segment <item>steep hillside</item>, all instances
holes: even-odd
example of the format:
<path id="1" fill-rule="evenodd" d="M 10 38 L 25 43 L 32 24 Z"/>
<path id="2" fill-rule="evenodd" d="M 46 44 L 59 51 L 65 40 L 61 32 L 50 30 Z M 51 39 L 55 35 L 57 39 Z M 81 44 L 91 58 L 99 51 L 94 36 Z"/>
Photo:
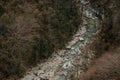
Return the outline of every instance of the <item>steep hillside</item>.
<path id="1" fill-rule="evenodd" d="M 29 67 L 36 64 L 46 58 L 50 57 L 53 52 L 59 49 L 62 49 L 66 43 L 70 40 L 71 40 L 71 36 L 76 32 L 81 21 L 80 16 L 81 16 L 80 11 L 78 14 L 78 9 L 75 2 L 72 0 L 66 0 L 68 1 L 62 0 L 1 0 L 0 3 L 0 78 L 1 80 L 5 80 L 8 78 L 12 78 L 14 79 L 18 77 L 21 77 L 23 74 L 27 69 Z"/>

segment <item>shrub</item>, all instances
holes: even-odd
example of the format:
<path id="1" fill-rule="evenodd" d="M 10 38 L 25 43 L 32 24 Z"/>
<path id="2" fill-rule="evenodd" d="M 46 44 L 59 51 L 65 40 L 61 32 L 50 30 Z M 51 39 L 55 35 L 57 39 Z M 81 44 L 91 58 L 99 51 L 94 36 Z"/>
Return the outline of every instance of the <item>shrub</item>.
<path id="1" fill-rule="evenodd" d="M 2 21 L 7 24 L 5 25 L 1 25 L 0 28 L 0 61 L 1 59 L 0 66 L 0 79 L 4 79 L 2 78 L 13 76 L 13 78 L 17 76 L 17 77 L 21 77 L 27 68 L 37 64 L 39 62 L 50 57 L 53 52 L 62 48 L 64 48 L 65 43 L 71 40 L 71 36 L 76 32 L 81 21 L 80 22 L 80 17 L 77 11 L 77 7 L 75 5 L 72 0 L 65 1 L 65 0 L 41 0 L 43 1 L 37 0 L 26 0 L 26 3 L 24 3 L 24 0 L 21 0 L 21 2 L 13 0 L 11 0 L 11 2 L 5 4 L 4 6 L 6 9 L 8 13 L 0 18 L 1 23 L 3 18 L 4 19 L 6 20 Z M 37 9 L 39 11 L 36 13 L 33 11 Z M 20 10 L 24 12 L 21 13 Z M 14 13 L 14 17 L 13 15 Z"/>

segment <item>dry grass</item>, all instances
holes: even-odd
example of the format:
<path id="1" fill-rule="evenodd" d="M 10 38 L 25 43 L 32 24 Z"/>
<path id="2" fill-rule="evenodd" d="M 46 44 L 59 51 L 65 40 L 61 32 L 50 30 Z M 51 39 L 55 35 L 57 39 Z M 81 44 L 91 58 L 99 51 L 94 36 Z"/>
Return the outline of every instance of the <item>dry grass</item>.
<path id="1" fill-rule="evenodd" d="M 114 80 L 119 80 L 120 78 L 119 74 L 120 76 L 120 63 L 118 62 L 120 62 L 119 58 L 120 60 L 120 48 L 116 48 L 118 49 L 111 49 L 111 50 L 107 52 L 95 61 L 94 65 L 89 68 L 87 72 L 83 75 L 81 80 L 111 80 L 109 79 Z"/>
<path id="2" fill-rule="evenodd" d="M 14 77 L 12 78 L 21 77 L 27 68 L 38 63 L 39 62 L 44 59 L 47 59 L 51 55 L 53 51 L 63 48 L 66 42 L 70 40 L 72 35 L 76 32 L 78 27 L 80 23 L 81 22 L 79 12 L 78 14 L 78 9 L 73 1 L 71 0 L 64 1 L 64 0 L 16 0 L 1 0 L 0 3 L 0 13 L 0 21 L 1 25 L 0 26 L 0 62 L 0 78 L 1 80 L 5 80 L 9 77 Z"/>

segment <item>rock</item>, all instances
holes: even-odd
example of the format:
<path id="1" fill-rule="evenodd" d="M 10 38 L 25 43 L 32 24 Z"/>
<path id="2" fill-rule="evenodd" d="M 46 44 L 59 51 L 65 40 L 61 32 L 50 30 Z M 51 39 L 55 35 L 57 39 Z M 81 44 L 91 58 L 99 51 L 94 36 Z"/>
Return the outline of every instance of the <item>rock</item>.
<path id="1" fill-rule="evenodd" d="M 83 34 L 87 32 L 86 27 L 87 26 L 83 26 L 82 28 L 81 26 L 81 30 L 80 33 Z"/>
<path id="2" fill-rule="evenodd" d="M 74 52 L 75 49 L 74 48 L 70 48 L 72 49 L 70 50 L 66 53 L 72 54 L 76 54 L 75 50 Z"/>
<path id="3" fill-rule="evenodd" d="M 56 80 L 67 80 L 65 76 L 63 75 L 59 76 L 60 77 Z"/>
<path id="4" fill-rule="evenodd" d="M 35 77 L 34 80 L 41 80 L 39 77 Z"/>
<path id="5" fill-rule="evenodd" d="M 38 71 L 36 70 L 34 70 L 33 73 L 35 76 L 38 76 Z"/>
<path id="6" fill-rule="evenodd" d="M 79 37 L 81 35 L 79 33 L 74 36 L 75 37 Z"/>
<path id="7" fill-rule="evenodd" d="M 33 80 L 34 78 L 34 77 L 30 75 L 26 75 L 28 76 L 24 76 L 26 77 L 23 79 L 21 80 Z"/>
<path id="8" fill-rule="evenodd" d="M 76 47 L 71 47 L 71 50 L 74 50 L 75 48 Z"/>
<path id="9" fill-rule="evenodd" d="M 38 70 L 37 75 L 38 76 L 45 73 L 44 72 L 43 70 L 42 70 Z"/>
<path id="10" fill-rule="evenodd" d="M 79 40 L 82 41 L 85 39 L 81 37 L 80 38 L 79 36 Z"/>
<path id="11" fill-rule="evenodd" d="M 68 68 L 72 66 L 71 61 L 68 61 L 64 63 L 63 67 L 64 69 Z"/>

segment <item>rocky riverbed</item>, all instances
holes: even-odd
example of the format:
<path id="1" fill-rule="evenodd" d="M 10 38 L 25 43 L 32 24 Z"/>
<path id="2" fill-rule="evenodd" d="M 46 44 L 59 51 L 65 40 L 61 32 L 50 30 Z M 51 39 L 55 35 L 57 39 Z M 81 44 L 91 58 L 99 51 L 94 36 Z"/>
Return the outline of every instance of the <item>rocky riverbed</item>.
<path id="1" fill-rule="evenodd" d="M 77 77 L 79 75 L 83 73 L 86 68 L 87 64 L 88 66 L 89 64 L 94 57 L 94 53 L 93 55 L 91 51 L 90 54 L 84 54 L 84 48 L 87 44 L 92 36 L 96 34 L 98 30 L 99 20 L 95 15 L 96 13 L 97 15 L 97 11 L 96 11 L 89 6 L 89 2 L 83 1 L 85 0 L 80 0 L 80 2 L 78 2 L 78 6 L 80 7 L 80 11 L 82 11 L 83 12 L 82 17 L 83 22 L 79 27 L 79 29 L 73 37 L 73 38 L 67 45 L 66 43 L 66 48 L 53 53 L 52 57 L 51 57 L 47 60 L 44 62 L 40 64 L 38 64 L 38 66 L 33 68 L 29 71 L 28 71 L 24 77 L 19 80 L 69 80 L 73 77 Z"/>

